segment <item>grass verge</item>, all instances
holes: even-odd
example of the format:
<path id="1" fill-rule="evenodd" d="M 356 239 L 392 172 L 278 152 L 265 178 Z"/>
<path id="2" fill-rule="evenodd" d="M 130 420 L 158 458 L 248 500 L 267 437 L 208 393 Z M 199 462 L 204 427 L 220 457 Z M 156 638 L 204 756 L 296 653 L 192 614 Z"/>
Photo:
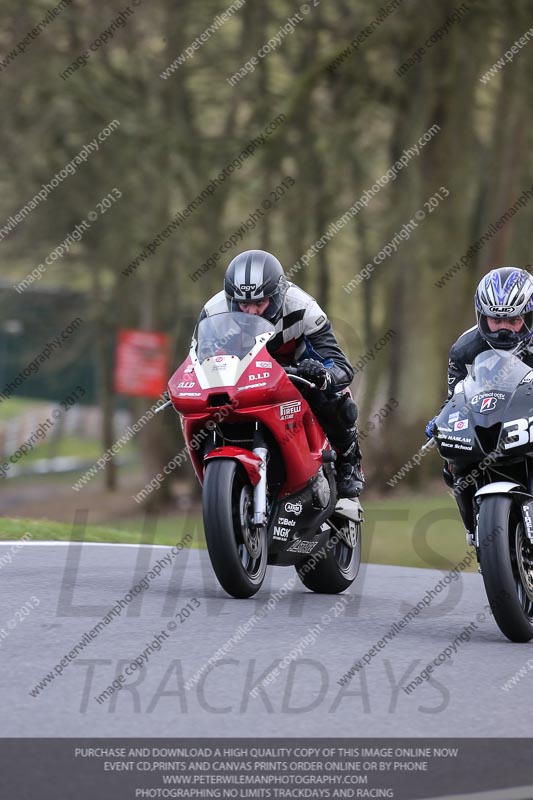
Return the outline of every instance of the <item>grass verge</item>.
<path id="1" fill-rule="evenodd" d="M 420 567 L 448 570 L 465 557 L 467 551 L 464 532 L 455 503 L 447 494 L 429 497 L 408 497 L 368 502 L 363 501 L 365 521 L 363 527 L 363 560 L 373 563 Z M 139 516 L 128 520 L 113 521 L 112 525 L 88 525 L 84 528 L 46 520 L 0 518 L 0 540 L 16 540 L 28 533 L 34 541 L 47 540 L 134 543 L 151 543 L 171 546 L 180 541 L 186 533 L 193 533 L 193 539 L 189 546 L 204 549 L 205 545 L 201 515 L 196 512 L 187 515 L 144 518 Z"/>

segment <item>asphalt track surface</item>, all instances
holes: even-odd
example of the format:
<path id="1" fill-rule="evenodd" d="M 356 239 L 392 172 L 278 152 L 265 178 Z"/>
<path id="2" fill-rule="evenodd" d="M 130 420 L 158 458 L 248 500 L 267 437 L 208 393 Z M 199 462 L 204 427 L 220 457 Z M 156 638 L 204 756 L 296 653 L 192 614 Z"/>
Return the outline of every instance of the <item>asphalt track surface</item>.
<path id="1" fill-rule="evenodd" d="M 294 568 L 269 568 L 264 586 L 255 598 L 244 602 L 227 597 L 217 583 L 205 551 L 184 550 L 92 640 L 34 697 L 29 693 L 151 568 L 171 551 L 165 547 L 27 543 L 12 555 L 12 543 L 0 544 L 0 683 L 3 737 L 192 736 L 515 737 L 531 735 L 530 709 L 533 679 L 533 644 L 512 644 L 505 639 L 488 613 L 481 575 L 462 574 L 434 598 L 429 606 L 399 632 L 343 687 L 337 680 L 447 574 L 434 570 L 364 565 L 350 592 L 339 596 L 314 595 L 297 580 L 269 610 L 265 603 L 295 575 Z M 402 688 L 474 622 L 477 627 L 423 684 L 407 695 Z M 115 693 L 100 703 L 95 699 L 153 642 L 158 633 L 162 648 L 147 653 L 148 663 L 130 675 Z M 187 690 L 184 685 L 249 620 L 256 620 L 230 643 L 225 654 Z M 283 669 L 254 696 L 249 692 L 285 658 Z M 524 674 L 508 692 L 500 687 L 524 666 Z M 11 564 L 2 557 L 11 552 Z"/>

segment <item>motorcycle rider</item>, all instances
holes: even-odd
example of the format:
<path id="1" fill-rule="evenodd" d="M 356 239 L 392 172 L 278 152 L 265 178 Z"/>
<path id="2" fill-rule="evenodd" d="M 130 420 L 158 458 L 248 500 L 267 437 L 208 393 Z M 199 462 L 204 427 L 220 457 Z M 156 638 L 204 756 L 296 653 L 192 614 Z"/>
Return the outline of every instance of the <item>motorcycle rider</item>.
<path id="1" fill-rule="evenodd" d="M 225 274 L 224 289 L 212 297 L 205 305 L 198 320 L 230 310 L 260 315 L 275 325 L 275 334 L 268 343 L 267 348 L 271 355 L 284 366 L 296 366 L 300 376 L 316 384 L 318 389 L 309 390 L 307 400 L 337 453 L 336 465 L 338 497 L 358 497 L 364 483 L 356 422 L 358 411 L 350 393 L 345 390 L 354 378 L 353 368 L 339 346 L 327 316 L 312 297 L 286 278 L 282 265 L 274 255 L 262 250 L 254 249 L 239 254 L 230 263 Z"/>
<path id="2" fill-rule="evenodd" d="M 533 277 L 527 271 L 517 267 L 500 267 L 490 271 L 481 279 L 475 293 L 475 308 L 477 324 L 463 333 L 450 348 L 448 369 L 448 399 L 450 399 L 458 382 L 466 377 L 468 369 L 479 354 L 490 349 L 516 350 L 515 354 L 528 366 L 533 367 Z M 461 489 L 460 476 L 451 474 L 450 465 L 446 463 L 443 472 L 443 477 L 447 485 L 453 488 L 462 518 L 468 533 L 473 534 L 472 498 L 476 488 L 471 485 Z M 426 426 L 426 435 L 432 439 L 436 415 Z"/>

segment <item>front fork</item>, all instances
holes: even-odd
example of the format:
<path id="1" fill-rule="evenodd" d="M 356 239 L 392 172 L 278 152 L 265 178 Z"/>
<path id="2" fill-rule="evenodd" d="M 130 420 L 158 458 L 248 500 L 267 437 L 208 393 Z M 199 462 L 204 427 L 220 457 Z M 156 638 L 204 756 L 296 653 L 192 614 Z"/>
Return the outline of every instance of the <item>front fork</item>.
<path id="1" fill-rule="evenodd" d="M 267 466 L 268 448 L 261 446 L 253 448 L 253 453 L 261 459 L 261 463 L 258 468 L 260 478 L 253 491 L 253 506 L 254 510 L 253 519 L 253 523 L 254 527 L 261 527 L 266 526 L 268 517 L 267 516 Z"/>

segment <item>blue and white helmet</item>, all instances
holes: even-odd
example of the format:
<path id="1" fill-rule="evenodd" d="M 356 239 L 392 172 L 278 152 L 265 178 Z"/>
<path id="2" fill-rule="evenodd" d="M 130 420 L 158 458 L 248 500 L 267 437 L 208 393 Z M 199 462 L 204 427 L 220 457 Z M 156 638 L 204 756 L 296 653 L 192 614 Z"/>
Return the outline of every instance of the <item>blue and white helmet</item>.
<path id="1" fill-rule="evenodd" d="M 492 270 L 481 279 L 475 294 L 475 305 L 478 329 L 482 336 L 492 347 L 504 349 L 511 349 L 521 342 L 528 341 L 533 335 L 533 277 L 525 270 L 515 267 L 502 267 Z M 487 318 L 500 319 L 522 317 L 524 321 L 522 328 L 517 332 L 501 329 L 492 333 L 488 327 Z"/>

